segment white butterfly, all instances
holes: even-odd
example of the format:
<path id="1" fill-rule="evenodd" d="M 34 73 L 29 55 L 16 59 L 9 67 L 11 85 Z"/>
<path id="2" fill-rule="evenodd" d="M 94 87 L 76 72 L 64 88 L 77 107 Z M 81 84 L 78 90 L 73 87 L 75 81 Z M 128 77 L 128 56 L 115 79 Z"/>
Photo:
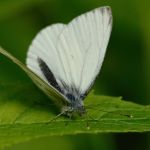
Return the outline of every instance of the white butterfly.
<path id="1" fill-rule="evenodd" d="M 76 112 L 80 114 L 84 113 L 85 111 L 83 100 L 87 95 L 97 76 L 101 68 L 104 58 L 110 35 L 112 27 L 112 15 L 110 7 L 106 6 L 107 7 L 101 7 L 81 15 L 72 20 L 69 24 L 56 24 L 49 26 L 45 28 L 39 33 L 37 35 L 30 46 L 27 55 L 26 63 L 28 68 L 31 70 L 46 82 L 50 87 L 54 89 L 57 94 L 62 96 L 68 105 L 62 106 L 62 110 L 63 114 L 67 114 Z"/>

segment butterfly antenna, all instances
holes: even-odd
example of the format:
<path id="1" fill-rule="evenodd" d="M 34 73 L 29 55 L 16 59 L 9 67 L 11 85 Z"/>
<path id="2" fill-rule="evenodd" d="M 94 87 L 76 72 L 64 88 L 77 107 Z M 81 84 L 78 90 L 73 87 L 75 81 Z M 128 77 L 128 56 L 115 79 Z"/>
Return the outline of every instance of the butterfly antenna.
<path id="1" fill-rule="evenodd" d="M 64 111 L 60 113 L 47 122 L 47 124 L 49 124 L 53 122 L 54 121 L 55 121 L 61 116 L 65 114 L 65 112 Z"/>

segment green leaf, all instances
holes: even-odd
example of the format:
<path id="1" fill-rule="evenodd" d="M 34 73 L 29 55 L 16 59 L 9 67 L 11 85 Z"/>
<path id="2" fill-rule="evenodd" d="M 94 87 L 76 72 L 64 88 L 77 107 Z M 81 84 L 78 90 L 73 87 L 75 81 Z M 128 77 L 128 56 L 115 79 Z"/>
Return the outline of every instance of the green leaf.
<path id="1" fill-rule="evenodd" d="M 137 132 L 150 131 L 150 106 L 143 106 L 129 102 L 125 102 L 120 98 L 104 96 L 97 96 L 92 94 L 85 100 L 85 104 L 87 109 L 87 116 L 79 117 L 75 119 L 70 119 L 62 116 L 52 121 L 53 118 L 59 113 L 52 104 L 50 100 L 49 100 L 32 84 L 25 84 L 18 83 L 7 85 L 1 85 L 0 88 L 0 147 L 2 147 L 36 138 L 48 136 L 61 135 L 72 135 L 82 133 L 90 133 L 121 132 Z"/>
<path id="2" fill-rule="evenodd" d="M 37 138 L 49 136 L 72 135 L 84 133 L 92 133 L 121 132 L 139 132 L 150 131 L 150 106 L 144 106 L 129 102 L 124 101 L 119 97 L 115 97 L 103 96 L 95 95 L 93 91 L 85 100 L 85 106 L 88 113 L 83 116 L 78 116 L 75 118 L 68 118 L 64 116 L 55 117 L 59 114 L 59 111 L 51 101 L 50 99 L 45 96 L 42 92 L 35 87 L 33 83 L 26 83 L 21 81 L 19 82 L 7 84 L 5 83 L 0 83 L 0 148 L 12 145 L 13 144 L 26 141 Z"/>

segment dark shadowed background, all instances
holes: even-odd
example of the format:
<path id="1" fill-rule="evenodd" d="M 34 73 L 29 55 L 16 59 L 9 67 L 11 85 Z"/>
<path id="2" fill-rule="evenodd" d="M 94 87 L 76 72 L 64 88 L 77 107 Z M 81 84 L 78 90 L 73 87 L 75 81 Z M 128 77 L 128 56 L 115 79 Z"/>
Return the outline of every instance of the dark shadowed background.
<path id="1" fill-rule="evenodd" d="M 103 66 L 100 75 L 96 81 L 94 88 L 97 94 L 113 96 L 123 96 L 123 99 L 145 105 L 150 103 L 150 8 L 150 0 L 127 0 L 123 1 L 119 0 L 45 0 L 0 0 L 0 45 L 13 54 L 22 61 L 25 62 L 26 53 L 29 45 L 37 32 L 43 28 L 54 23 L 60 22 L 67 23 L 74 17 L 94 8 L 106 5 L 108 5 L 112 7 L 114 22 L 112 34 Z M 38 150 L 43 149 L 47 150 L 50 149 L 73 150 L 81 149 L 104 150 L 124 150 L 128 149 L 145 150 L 150 150 L 150 133 L 119 133 L 117 134 L 109 134 L 85 135 L 67 136 L 46 138 L 40 139 L 17 145 L 8 149 L 17 150 L 36 149 Z M 0 58 L 0 81 L 1 83 L 22 81 L 26 75 L 18 69 L 15 65 L 8 63 L 4 63 L 5 58 Z M 28 80 L 26 81 L 30 82 L 32 81 Z"/>

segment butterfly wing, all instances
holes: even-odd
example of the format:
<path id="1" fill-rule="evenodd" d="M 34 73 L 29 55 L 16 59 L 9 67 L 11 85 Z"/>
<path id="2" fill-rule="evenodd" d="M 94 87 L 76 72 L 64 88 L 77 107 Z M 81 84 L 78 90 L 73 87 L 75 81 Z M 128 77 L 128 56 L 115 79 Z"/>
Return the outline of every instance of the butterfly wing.
<path id="1" fill-rule="evenodd" d="M 104 57 L 110 34 L 112 26 L 112 17 L 110 7 L 101 7 L 86 13 L 72 20 L 68 25 L 58 24 L 50 26 L 44 29 L 36 36 L 31 45 L 29 49 L 26 62 L 28 67 L 29 68 L 43 79 L 48 84 L 53 86 L 58 92 L 66 97 L 66 101 L 70 99 L 80 99 L 80 95 L 85 95 L 89 90 L 95 79 L 100 70 Z"/>
<path id="2" fill-rule="evenodd" d="M 71 85 L 69 86 L 74 87 L 79 91 L 80 95 L 86 94 L 90 88 L 99 72 L 104 58 L 111 31 L 112 27 L 112 16 L 110 7 L 101 7 L 86 13 L 74 19 L 68 24 L 66 28 L 64 28 L 59 38 L 59 40 L 57 48 L 60 53 L 61 58 L 63 63 L 62 64 L 66 77 L 65 81 L 67 85 Z"/>

